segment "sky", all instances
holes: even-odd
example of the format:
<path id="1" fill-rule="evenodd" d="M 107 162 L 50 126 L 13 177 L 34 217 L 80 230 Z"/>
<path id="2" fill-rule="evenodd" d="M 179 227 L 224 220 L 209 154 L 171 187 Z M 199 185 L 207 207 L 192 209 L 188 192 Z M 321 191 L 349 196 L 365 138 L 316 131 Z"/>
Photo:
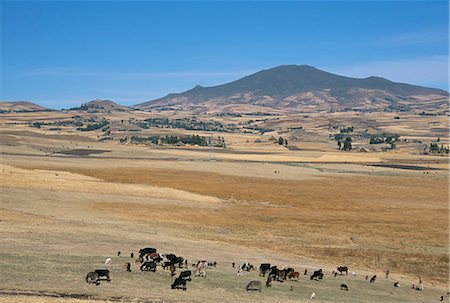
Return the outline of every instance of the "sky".
<path id="1" fill-rule="evenodd" d="M 343 75 L 362 78 L 374 75 L 387 78 L 393 81 L 440 88 L 448 90 L 449 20 L 449 1 L 366 1 L 210 1 L 1 1 L 1 78 L 0 101 L 26 100 L 52 108 L 69 108 L 97 98 L 110 99 L 125 105 L 137 104 L 189 89 L 197 85 L 210 86 L 229 82 L 258 71 L 285 64 L 311 65 L 323 70 Z"/>

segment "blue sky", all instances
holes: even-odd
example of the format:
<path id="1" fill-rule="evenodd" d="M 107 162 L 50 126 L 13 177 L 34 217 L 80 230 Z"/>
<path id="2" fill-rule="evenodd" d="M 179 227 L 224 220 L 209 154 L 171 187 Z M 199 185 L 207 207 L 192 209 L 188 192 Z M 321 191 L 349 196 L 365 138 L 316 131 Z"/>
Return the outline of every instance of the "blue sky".
<path id="1" fill-rule="evenodd" d="M 1 100 L 27 100 L 54 108 L 67 108 L 96 98 L 111 99 L 126 105 L 136 104 L 164 96 L 169 93 L 187 90 L 198 84 L 208 86 L 225 83 L 257 71 L 283 64 L 308 64 L 327 71 L 354 77 L 382 76 L 394 81 L 448 89 L 448 74 L 449 12 L 448 1 L 186 1 L 0 1 L 1 8 Z"/>

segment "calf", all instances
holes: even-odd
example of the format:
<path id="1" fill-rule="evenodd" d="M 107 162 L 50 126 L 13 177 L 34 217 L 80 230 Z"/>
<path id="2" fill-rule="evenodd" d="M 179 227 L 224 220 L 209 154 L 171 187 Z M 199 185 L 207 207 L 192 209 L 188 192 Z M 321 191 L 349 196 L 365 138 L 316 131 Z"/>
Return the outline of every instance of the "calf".
<path id="1" fill-rule="evenodd" d="M 248 283 L 246 287 L 246 291 L 252 290 L 258 290 L 260 293 L 262 289 L 262 282 L 257 280 L 253 280 Z"/>
<path id="2" fill-rule="evenodd" d="M 154 262 L 145 262 L 141 265 L 140 270 L 143 271 L 151 271 L 156 272 L 157 266 L 158 265 Z"/>
<path id="3" fill-rule="evenodd" d="M 129 262 L 125 262 L 124 266 L 127 272 L 131 272 L 131 264 Z"/>
<path id="4" fill-rule="evenodd" d="M 338 270 L 340 274 L 343 274 L 345 271 L 346 276 L 348 273 L 348 267 L 346 266 L 340 266 L 338 267 L 337 268 L 337 272 Z"/>
<path id="5" fill-rule="evenodd" d="M 187 290 L 186 285 L 186 280 L 182 278 L 178 277 L 178 279 L 177 277 L 171 286 L 171 289 L 181 289 L 185 291 Z"/>
<path id="6" fill-rule="evenodd" d="M 172 263 L 169 267 L 169 269 L 172 277 L 173 275 L 174 277 L 176 269 L 174 265 Z"/>
<path id="7" fill-rule="evenodd" d="M 348 291 L 348 286 L 345 284 L 341 284 L 340 288 L 341 290 Z"/>

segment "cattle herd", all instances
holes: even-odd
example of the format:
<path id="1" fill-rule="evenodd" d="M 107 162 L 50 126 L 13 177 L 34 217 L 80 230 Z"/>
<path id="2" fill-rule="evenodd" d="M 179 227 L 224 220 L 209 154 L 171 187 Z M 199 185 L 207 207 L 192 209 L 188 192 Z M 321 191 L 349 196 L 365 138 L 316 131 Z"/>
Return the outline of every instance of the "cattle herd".
<path id="1" fill-rule="evenodd" d="M 187 289 L 187 282 L 191 280 L 192 271 L 187 269 L 188 267 L 188 261 L 181 257 L 174 254 L 159 254 L 155 248 L 146 247 L 139 250 L 139 256 L 135 261 L 135 267 L 141 271 L 147 271 L 156 272 L 159 265 L 164 270 L 169 270 L 172 277 L 176 275 L 176 268 L 180 269 L 180 272 L 171 285 L 171 289 L 180 289 L 186 291 Z M 91 284 L 100 285 L 101 281 L 111 282 L 110 273 L 109 269 L 98 269 L 88 273 L 85 278 L 86 282 Z M 215 267 L 218 262 L 208 262 L 204 260 L 201 260 L 191 265 L 195 268 L 194 275 L 206 278 L 206 269 L 209 267 Z M 124 267 L 127 272 L 131 272 L 131 262 L 125 262 Z M 110 258 L 105 259 L 105 265 L 111 264 L 112 259 Z M 121 251 L 119 251 L 116 256 L 122 256 Z M 134 258 L 134 253 L 130 253 L 130 257 Z"/>
<path id="2" fill-rule="evenodd" d="M 217 266 L 217 261 L 209 262 L 205 260 L 200 260 L 195 263 L 191 263 L 194 272 L 188 269 L 188 261 L 182 257 L 174 254 L 159 254 L 155 248 L 146 247 L 139 250 L 139 256 L 135 261 L 135 268 L 143 272 L 146 271 L 156 272 L 158 267 L 169 271 L 171 277 L 174 277 L 173 283 L 170 285 L 171 289 L 187 290 L 187 282 L 192 281 L 191 275 L 206 278 L 206 269 Z M 258 268 L 259 272 L 259 276 L 266 279 L 265 287 L 271 287 L 273 282 L 295 281 L 299 282 L 300 272 L 291 267 L 284 266 L 280 268 L 276 265 L 268 263 L 261 263 Z M 89 284 L 100 285 L 102 281 L 111 282 L 109 269 L 97 269 L 87 273 L 85 280 Z M 245 287 L 245 291 L 262 291 L 263 285 L 260 280 L 250 280 Z M 237 267 L 237 276 L 242 276 L 244 271 L 256 271 L 257 267 L 247 262 Z M 312 272 L 309 278 L 310 280 L 321 281 L 324 277 L 323 269 L 319 269 Z M 332 272 L 331 276 L 335 277 L 338 275 L 348 275 L 348 266 L 338 266 L 336 271 Z M 413 288 L 417 290 L 423 290 L 423 282 L 419 277 L 419 283 L 416 287 L 413 283 Z M 131 272 L 131 262 L 125 262 L 124 267 L 127 272 Z M 340 290 L 345 291 L 349 291 L 349 287 L 345 284 L 340 284 Z M 373 275 L 370 279 L 369 283 L 375 283 L 377 276 Z M 109 265 L 113 259 L 107 258 L 104 265 Z M 303 275 L 308 277 L 308 270 L 304 269 Z M 398 281 L 394 283 L 394 287 L 401 287 Z M 310 297 L 310 300 L 317 295 L 313 292 Z M 130 257 L 134 258 L 134 253 L 130 253 Z M 232 268 L 235 268 L 235 262 L 232 262 Z M 388 278 L 388 270 L 386 270 L 386 278 Z M 116 256 L 121 256 L 120 250 Z M 177 269 L 179 269 L 179 273 L 176 278 Z M 357 276 L 353 271 L 352 276 Z M 369 276 L 366 276 L 366 280 L 369 280 Z M 291 285 L 290 289 L 292 292 L 293 288 Z"/>

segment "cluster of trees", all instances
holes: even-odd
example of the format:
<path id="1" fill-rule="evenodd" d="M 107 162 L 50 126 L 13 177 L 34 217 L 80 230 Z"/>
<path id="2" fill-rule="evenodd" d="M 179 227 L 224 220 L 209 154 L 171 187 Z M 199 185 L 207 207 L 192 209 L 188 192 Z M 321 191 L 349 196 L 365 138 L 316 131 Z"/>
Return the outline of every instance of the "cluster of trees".
<path id="1" fill-rule="evenodd" d="M 348 126 L 350 127 L 341 127 L 340 129 L 340 133 L 342 134 L 346 133 L 350 133 L 353 132 L 354 128 L 353 126 Z"/>
<path id="2" fill-rule="evenodd" d="M 151 137 L 132 136 L 130 139 L 131 143 L 150 143 L 156 145 L 160 144 L 164 144 L 175 145 L 180 143 L 190 145 L 208 146 L 221 147 L 226 148 L 225 138 L 218 136 L 217 139 L 210 139 L 203 136 L 196 135 L 186 136 L 179 136 L 167 135 L 165 136 L 149 136 Z"/>
<path id="3" fill-rule="evenodd" d="M 449 154 L 449 150 L 450 151 L 448 146 L 444 146 L 442 143 L 440 147 L 437 142 L 431 142 L 429 146 L 429 152 L 433 153 L 448 154 Z"/>
<path id="4" fill-rule="evenodd" d="M 157 118 L 148 118 L 144 122 L 140 122 L 140 126 L 145 124 L 147 128 L 151 126 L 162 128 L 177 128 L 189 130 L 215 131 L 219 131 L 232 132 L 236 130 L 236 127 L 233 125 L 224 125 L 223 123 L 216 121 L 202 121 L 195 119 L 179 119 Z"/>
<path id="5" fill-rule="evenodd" d="M 338 149 L 341 150 L 348 151 L 352 150 L 352 138 L 350 137 L 346 137 L 344 141 L 337 141 Z"/>
<path id="6" fill-rule="evenodd" d="M 375 134 L 370 136 L 369 144 L 376 144 L 387 143 L 389 144 L 395 142 L 399 140 L 399 135 L 397 134 L 388 134 L 384 133 L 380 134 Z"/>
<path id="7" fill-rule="evenodd" d="M 85 127 L 81 127 L 77 128 L 77 130 L 82 131 L 91 131 L 95 130 L 100 129 L 108 125 L 109 123 L 110 122 L 106 119 L 104 119 L 101 121 L 96 123 L 90 124 L 89 124 Z"/>
<path id="8" fill-rule="evenodd" d="M 283 138 L 283 137 L 280 136 L 278 139 L 278 144 L 281 145 L 287 146 L 288 144 L 288 140 Z"/>

